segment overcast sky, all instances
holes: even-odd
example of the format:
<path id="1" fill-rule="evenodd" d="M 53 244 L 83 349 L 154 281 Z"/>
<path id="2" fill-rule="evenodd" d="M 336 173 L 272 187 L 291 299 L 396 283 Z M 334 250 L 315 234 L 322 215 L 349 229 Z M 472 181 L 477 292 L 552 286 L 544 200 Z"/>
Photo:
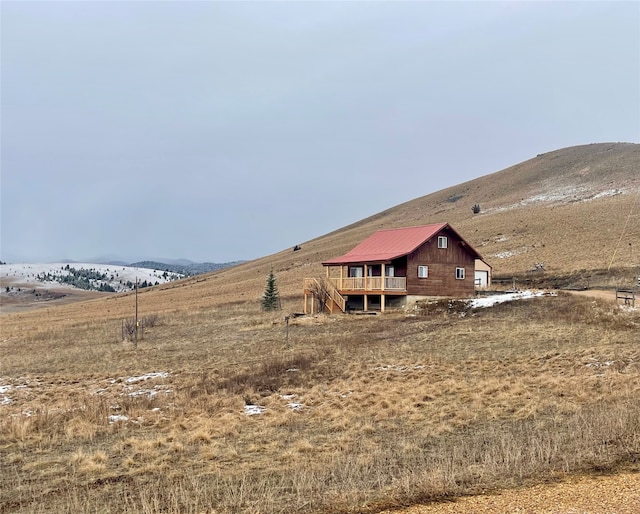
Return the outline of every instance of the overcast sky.
<path id="1" fill-rule="evenodd" d="M 220 262 L 255 258 L 283 250 L 409 200 L 485 175 L 551 150 L 595 142 L 640 140 L 640 3 L 636 2 L 200 2 L 41 2 L 1 1 L 1 260 L 12 262 L 43 262 L 59 260 L 173 258 Z"/>

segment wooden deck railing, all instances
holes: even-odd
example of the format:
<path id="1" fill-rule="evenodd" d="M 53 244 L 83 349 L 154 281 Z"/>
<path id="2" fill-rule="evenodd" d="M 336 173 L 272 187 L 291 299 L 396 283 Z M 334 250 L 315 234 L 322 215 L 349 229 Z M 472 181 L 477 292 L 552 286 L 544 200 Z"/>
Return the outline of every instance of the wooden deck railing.
<path id="1" fill-rule="evenodd" d="M 352 293 L 360 293 L 364 294 L 368 293 L 383 294 L 386 292 L 393 293 L 406 293 L 406 277 L 350 277 L 341 279 L 337 278 L 325 279 L 321 281 L 315 278 L 304 278 L 305 304 L 305 313 L 307 295 L 311 294 L 313 299 L 316 294 L 324 289 L 326 297 L 325 303 L 327 308 L 333 312 L 332 304 L 334 304 L 344 313 L 346 309 L 346 299 L 341 295 Z"/>
<path id="2" fill-rule="evenodd" d="M 406 277 L 349 277 L 340 279 L 333 278 L 331 280 L 335 287 L 340 291 L 346 290 L 351 291 L 361 291 L 365 292 L 374 291 L 378 292 L 385 291 L 402 292 L 406 291 Z M 383 278 L 384 280 L 384 289 L 383 286 Z"/>

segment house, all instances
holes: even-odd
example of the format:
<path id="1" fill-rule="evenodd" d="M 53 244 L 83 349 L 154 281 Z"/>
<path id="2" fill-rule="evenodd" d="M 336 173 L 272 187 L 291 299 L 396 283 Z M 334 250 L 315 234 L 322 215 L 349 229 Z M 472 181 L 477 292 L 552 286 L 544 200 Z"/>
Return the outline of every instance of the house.
<path id="1" fill-rule="evenodd" d="M 462 297 L 474 295 L 476 285 L 488 288 L 491 277 L 491 267 L 484 262 L 480 254 L 469 244 L 447 223 L 377 231 L 344 255 L 323 262 L 326 272 L 326 279 L 305 279 L 304 290 L 304 313 L 314 312 L 321 301 L 330 312 L 353 310 L 381 310 L 403 307 L 419 299 L 431 297 Z"/>

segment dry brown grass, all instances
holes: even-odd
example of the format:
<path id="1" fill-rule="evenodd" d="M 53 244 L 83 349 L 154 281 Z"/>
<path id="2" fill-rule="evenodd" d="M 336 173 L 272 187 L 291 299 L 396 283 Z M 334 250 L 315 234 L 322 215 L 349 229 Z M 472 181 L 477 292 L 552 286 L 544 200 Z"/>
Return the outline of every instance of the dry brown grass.
<path id="1" fill-rule="evenodd" d="M 282 313 L 262 314 L 258 302 L 161 314 L 135 350 L 130 343 L 120 341 L 117 320 L 87 320 L 85 308 L 73 320 L 53 311 L 45 327 L 42 311 L 19 315 L 38 328 L 28 331 L 13 322 L 3 326 L 1 385 L 10 385 L 0 421 L 0 510 L 4 512 L 318 512 L 363 511 L 551 478 L 559 473 L 638 469 L 640 456 L 640 314 L 587 298 L 560 295 L 498 306 L 477 312 L 412 316 L 399 313 L 373 317 L 342 316 L 293 319 L 290 328 L 291 349 L 285 349 Z M 263 414 L 250 416 L 244 413 L 245 403 L 265 407 Z M 127 380 L 151 372 L 169 373 L 138 381 Z"/>

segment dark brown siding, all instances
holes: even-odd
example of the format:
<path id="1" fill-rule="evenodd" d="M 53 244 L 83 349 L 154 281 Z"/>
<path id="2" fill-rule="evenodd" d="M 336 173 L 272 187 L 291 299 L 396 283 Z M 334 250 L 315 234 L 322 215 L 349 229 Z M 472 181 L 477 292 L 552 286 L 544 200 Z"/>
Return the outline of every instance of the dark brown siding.
<path id="1" fill-rule="evenodd" d="M 406 257 L 405 257 L 392 261 L 392 265 L 394 266 L 395 276 L 400 277 L 407 277 L 407 261 Z"/>
<path id="2" fill-rule="evenodd" d="M 408 256 L 407 261 L 407 294 L 412 295 L 435 296 L 469 296 L 474 294 L 474 276 L 475 258 L 468 251 L 461 240 L 451 232 L 445 230 L 432 238 Z M 428 265 L 429 278 L 418 278 L 418 265 Z M 448 248 L 442 249 L 437 247 L 438 235 L 448 236 Z M 456 267 L 461 267 L 465 269 L 465 276 L 463 280 L 456 279 Z"/>

